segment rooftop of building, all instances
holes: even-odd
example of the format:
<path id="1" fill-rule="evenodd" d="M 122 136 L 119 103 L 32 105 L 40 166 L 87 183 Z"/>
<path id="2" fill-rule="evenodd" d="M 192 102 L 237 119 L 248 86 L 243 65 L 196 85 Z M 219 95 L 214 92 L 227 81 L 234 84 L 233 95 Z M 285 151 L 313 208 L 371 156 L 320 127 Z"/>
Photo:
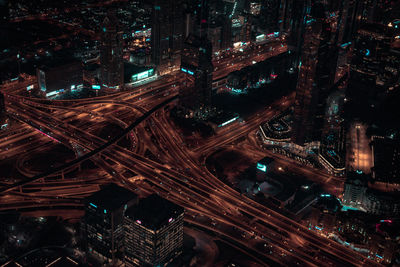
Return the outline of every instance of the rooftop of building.
<path id="1" fill-rule="evenodd" d="M 73 56 L 71 51 L 65 51 L 60 52 L 60 51 L 56 53 L 51 57 L 42 61 L 40 66 L 39 69 L 47 70 L 67 66 L 65 65 L 76 64 L 81 64 L 81 61 L 77 59 Z"/>
<path id="2" fill-rule="evenodd" d="M 97 207 L 106 209 L 112 211 L 117 209 L 124 205 L 131 200 L 136 198 L 137 196 L 136 194 L 129 190 L 119 186 L 113 183 L 111 183 L 87 198 L 86 199 L 88 203 L 91 203 Z"/>
<path id="3" fill-rule="evenodd" d="M 154 194 L 144 199 L 140 199 L 138 204 L 131 207 L 126 210 L 125 215 L 129 218 L 139 223 L 145 227 L 154 230 L 159 229 L 171 220 L 176 218 L 184 212 L 183 208 L 161 197 L 156 194 Z"/>

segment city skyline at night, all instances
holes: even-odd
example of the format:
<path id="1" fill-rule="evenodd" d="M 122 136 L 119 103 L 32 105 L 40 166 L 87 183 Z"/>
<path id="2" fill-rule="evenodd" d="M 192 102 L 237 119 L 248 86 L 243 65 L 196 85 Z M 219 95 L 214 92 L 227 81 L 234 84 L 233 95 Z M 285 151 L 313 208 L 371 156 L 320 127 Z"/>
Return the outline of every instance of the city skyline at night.
<path id="1" fill-rule="evenodd" d="M 400 266 L 400 124 L 398 104 L 400 100 L 400 0 L 115 0 L 0 0 L 0 267 L 64 266 L 201 266 L 253 267 L 267 266 Z"/>

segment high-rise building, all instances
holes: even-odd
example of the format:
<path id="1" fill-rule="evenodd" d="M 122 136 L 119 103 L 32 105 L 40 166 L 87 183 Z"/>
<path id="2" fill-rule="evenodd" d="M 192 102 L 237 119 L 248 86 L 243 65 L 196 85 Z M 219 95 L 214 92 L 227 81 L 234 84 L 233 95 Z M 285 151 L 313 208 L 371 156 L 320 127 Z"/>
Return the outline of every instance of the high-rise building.
<path id="1" fill-rule="evenodd" d="M 180 91 L 180 106 L 184 109 L 185 116 L 197 118 L 206 118 L 211 107 L 212 87 L 212 75 L 213 71 L 212 58 L 212 46 L 210 41 L 205 37 L 199 38 L 194 35 L 189 35 L 184 44 L 181 66 L 181 71 L 185 72 L 187 77 L 186 84 Z"/>
<path id="2" fill-rule="evenodd" d="M 259 24 L 260 28 L 264 30 L 265 32 L 270 33 L 279 31 L 279 22 L 280 8 L 281 0 L 262 0 L 261 3 L 261 8 L 259 18 Z"/>
<path id="3" fill-rule="evenodd" d="M 123 52 L 123 46 L 122 31 L 117 17 L 115 8 L 111 8 L 108 12 L 106 17 L 103 22 L 101 30 L 100 60 L 101 68 L 101 83 L 102 88 L 109 89 L 120 89 L 124 84 L 124 75 Z"/>
<path id="4" fill-rule="evenodd" d="M 162 74 L 179 68 L 180 62 L 180 57 L 184 36 L 184 25 L 183 0 L 177 0 L 169 1 L 155 0 L 152 12 L 152 26 L 151 37 L 152 61 L 157 67 L 159 73 Z"/>
<path id="5" fill-rule="evenodd" d="M 223 18 L 221 34 L 222 34 L 221 39 L 221 49 L 226 49 L 232 47 L 232 20 L 228 18 Z"/>
<path id="6" fill-rule="evenodd" d="M 306 31 L 302 51 L 296 90 L 296 95 L 294 107 L 294 117 L 292 143 L 302 146 L 306 143 L 320 140 L 324 123 L 326 100 L 333 85 L 335 73 L 337 59 L 335 43 L 333 37 L 334 33 L 331 27 L 331 20 L 325 16 L 325 7 L 320 3 L 315 3 L 311 11 L 311 15 L 306 19 Z"/>
<path id="7" fill-rule="evenodd" d="M 372 146 L 374 165 L 372 169 L 372 176 L 375 182 L 381 182 L 387 184 L 390 189 L 390 184 L 400 184 L 400 144 L 399 140 L 394 139 L 387 137 L 382 137 L 374 136 L 373 139 Z"/>
<path id="8" fill-rule="evenodd" d="M 182 253 L 183 243 L 183 229 L 184 209 L 181 207 L 155 194 L 143 199 L 141 199 L 137 205 L 127 209 L 125 213 L 124 221 L 125 233 L 125 262 L 126 266 L 164 266 Z"/>
<path id="9" fill-rule="evenodd" d="M 391 5 L 388 1 L 380 0 L 345 0 L 341 1 L 340 10 L 339 33 L 339 42 L 344 43 L 351 42 L 359 29 L 365 24 L 372 23 L 380 23 L 384 22 L 383 15 L 386 11 Z"/>
<path id="10" fill-rule="evenodd" d="M 300 52 L 303 42 L 303 37 L 305 33 L 305 28 L 307 20 L 305 19 L 310 12 L 311 7 L 307 5 L 307 1 L 303 0 L 288 0 L 284 6 L 285 7 L 282 11 L 282 16 L 281 16 L 283 28 L 289 33 L 288 41 L 288 45 L 289 49 L 293 51 L 297 54 L 299 58 Z M 299 60 L 298 58 L 297 65 Z"/>
<path id="11" fill-rule="evenodd" d="M 42 96 L 47 98 L 56 96 L 64 93 L 82 89 L 83 87 L 83 70 L 82 63 L 74 59 L 67 58 L 63 58 L 55 59 L 45 65 L 38 67 L 36 71 L 39 88 L 38 93 Z"/>
<path id="12" fill-rule="evenodd" d="M 346 97 L 349 101 L 347 106 L 351 108 L 347 114 L 351 114 L 352 117 L 361 117 L 368 114 L 368 110 L 377 105 L 385 95 L 390 82 L 385 73 L 389 70 L 396 68 L 388 68 L 392 61 L 389 56 L 390 52 L 390 37 L 387 33 L 387 29 L 385 26 L 376 24 L 368 24 L 359 29 L 355 38 L 353 53 L 350 68 L 350 77 Z"/>
<path id="13" fill-rule="evenodd" d="M 208 1 L 204 0 L 199 0 L 197 7 L 194 11 L 194 24 L 193 33 L 189 35 L 184 43 L 182 56 L 181 59 L 181 71 L 185 73 L 187 78 L 186 85 L 182 87 L 180 94 L 180 105 L 183 110 L 184 115 L 188 117 L 201 118 L 206 118 L 209 114 L 212 105 L 211 101 L 212 91 L 212 74 L 213 70 L 212 57 L 212 45 L 207 36 L 208 28 Z"/>
<path id="14" fill-rule="evenodd" d="M 101 257 L 104 261 L 109 262 L 114 264 L 123 259 L 123 239 L 124 235 L 123 230 L 123 214 L 126 209 L 137 203 L 137 196 L 132 192 L 114 184 L 110 184 L 86 199 L 85 204 L 85 215 L 83 218 L 81 227 L 85 248 L 88 252 L 93 253 Z"/>
<path id="15" fill-rule="evenodd" d="M 326 111 L 324 118 L 325 122 L 322 131 L 320 146 L 319 161 L 329 172 L 335 175 L 342 176 L 345 172 L 345 145 L 346 137 L 344 129 L 344 122 L 342 115 L 345 93 L 344 95 L 344 90 L 336 90 L 327 97 Z"/>

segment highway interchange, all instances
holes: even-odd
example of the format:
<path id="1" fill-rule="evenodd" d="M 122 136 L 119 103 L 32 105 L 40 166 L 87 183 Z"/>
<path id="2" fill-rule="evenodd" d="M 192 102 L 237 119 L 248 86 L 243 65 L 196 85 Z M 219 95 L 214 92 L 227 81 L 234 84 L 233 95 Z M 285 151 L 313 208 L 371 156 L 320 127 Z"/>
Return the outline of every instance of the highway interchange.
<path id="1" fill-rule="evenodd" d="M 184 207 L 186 211 L 186 223 L 210 232 L 249 256 L 262 265 L 305 266 L 374 266 L 378 264 L 362 255 L 318 234 L 277 211 L 264 206 L 242 195 L 222 182 L 205 167 L 204 160 L 216 149 L 231 145 L 237 140 L 244 137 L 251 140 L 243 147 L 252 153 L 262 153 L 254 139 L 258 126 L 289 107 L 294 102 L 294 92 L 276 101 L 242 124 L 227 127 L 207 141 L 205 145 L 189 149 L 169 117 L 169 110 L 175 103 L 181 84 L 186 78 L 181 74 L 167 76 L 133 91 L 124 91 L 109 95 L 90 99 L 48 101 L 20 96 L 6 90 L 7 110 L 10 116 L 22 123 L 13 127 L 11 132 L 0 135 L 0 158 L 17 158 L 22 154 L 45 150 L 57 144 L 62 144 L 72 150 L 75 156 L 64 165 L 52 167 L 49 171 L 20 180 L 1 181 L 0 210 L 17 209 L 35 216 L 41 216 L 62 210 L 73 217 L 79 217 L 83 197 L 97 190 L 99 185 L 114 181 L 136 192 L 156 193 Z M 269 48 L 245 57 L 228 67 L 222 59 L 213 77 L 217 79 L 254 61 L 260 61 L 287 49 L 278 42 L 273 50 Z M 88 158 L 98 167 L 93 171 L 88 171 L 86 177 L 59 178 L 65 174 L 73 173 L 72 169 L 80 168 Z M 108 138 L 101 137 L 97 134 L 110 124 L 117 125 L 123 129 L 119 135 Z M 337 180 L 319 173 L 313 177 L 333 187 L 337 190 Z M 131 147 L 121 147 L 120 142 L 127 135 Z M 145 156 L 146 151 L 152 151 L 153 157 Z M 306 169 L 302 171 L 312 174 L 312 170 Z"/>

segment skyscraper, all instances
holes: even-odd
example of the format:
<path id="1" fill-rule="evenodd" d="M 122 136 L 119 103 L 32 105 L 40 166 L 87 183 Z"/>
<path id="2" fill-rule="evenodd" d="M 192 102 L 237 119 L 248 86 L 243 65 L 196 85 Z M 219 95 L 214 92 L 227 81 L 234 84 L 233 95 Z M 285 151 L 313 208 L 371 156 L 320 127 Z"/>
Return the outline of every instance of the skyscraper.
<path id="1" fill-rule="evenodd" d="M 374 156 L 373 158 L 374 162 L 374 165 L 372 169 L 372 176 L 375 182 L 380 182 L 388 184 L 386 185 L 395 184 L 400 184 L 400 141 L 389 137 L 382 137 L 374 136 L 372 144 Z"/>
<path id="2" fill-rule="evenodd" d="M 179 69 L 180 61 L 180 57 L 183 41 L 184 20 L 183 17 L 183 0 L 177 0 L 169 1 L 155 0 L 152 12 L 152 26 L 151 37 L 152 57 L 152 61 L 157 67 L 160 74 L 162 74 L 174 69 Z"/>
<path id="3" fill-rule="evenodd" d="M 85 214 L 81 228 L 85 245 L 87 249 L 90 253 L 94 253 L 102 257 L 105 261 L 115 263 L 119 260 L 122 261 L 123 245 L 123 212 L 131 206 L 137 203 L 137 196 L 132 192 L 124 188 L 118 186 L 114 184 L 110 184 L 86 199 L 85 210 Z"/>
<path id="4" fill-rule="evenodd" d="M 262 1 L 261 2 L 261 8 L 259 17 L 260 21 L 259 25 L 262 29 L 268 33 L 279 31 L 279 16 L 281 0 L 264 0 Z"/>
<path id="5" fill-rule="evenodd" d="M 207 36 L 208 26 L 208 1 L 204 0 L 199 1 L 196 10 L 194 10 L 193 23 L 194 26 L 193 33 L 189 35 L 184 43 L 181 61 L 181 69 L 187 76 L 186 86 L 183 86 L 180 93 L 180 105 L 185 115 L 186 116 L 198 118 L 203 118 L 207 117 L 212 105 L 211 101 L 212 91 L 212 74 L 213 70 L 212 57 L 212 46 Z"/>
<path id="6" fill-rule="evenodd" d="M 334 32 L 331 26 L 330 20 L 326 17 L 325 8 L 322 3 L 315 3 L 312 8 L 310 16 L 306 18 L 306 30 L 300 63 L 299 64 L 299 71 L 294 109 L 294 118 L 292 142 L 300 146 L 313 141 L 319 141 L 321 137 L 321 133 L 324 123 L 324 119 L 326 100 L 330 90 L 333 84 L 336 66 L 336 55 Z"/>
<path id="7" fill-rule="evenodd" d="M 346 96 L 349 101 L 347 107 L 350 108 L 346 114 L 352 117 L 357 117 L 362 119 L 379 104 L 386 93 L 388 88 L 392 84 L 389 79 L 390 75 L 385 75 L 392 69 L 397 69 L 399 66 L 393 68 L 392 65 L 395 61 L 389 57 L 391 51 L 390 46 L 391 37 L 385 32 L 388 30 L 385 26 L 378 24 L 366 24 L 359 29 L 355 38 L 354 43 L 353 55 L 350 66 L 350 77 L 348 86 Z"/>
<path id="8" fill-rule="evenodd" d="M 102 88 L 108 89 L 119 89 L 123 86 L 124 82 L 123 48 L 122 31 L 121 31 L 115 9 L 111 8 L 103 22 L 101 30 L 100 65 L 101 63 L 101 78 Z"/>
<path id="9" fill-rule="evenodd" d="M 284 27 L 289 33 L 288 42 L 288 46 L 290 50 L 294 51 L 299 58 L 302 45 L 306 22 L 306 17 L 310 12 L 310 6 L 308 6 L 307 1 L 303 0 L 297 0 L 299 1 L 291 0 L 286 1 L 285 9 L 281 12 L 284 14 L 282 18 Z M 299 60 L 298 58 L 297 63 L 298 65 Z"/>
<path id="10" fill-rule="evenodd" d="M 374 14 L 376 10 L 376 3 L 371 3 L 375 0 L 345 0 L 341 2 L 340 14 L 339 31 L 339 42 L 344 43 L 351 42 L 358 29 L 365 23 L 372 23 L 374 18 Z"/>
<path id="11" fill-rule="evenodd" d="M 181 207 L 155 194 L 143 199 L 141 199 L 137 205 L 127 209 L 125 213 L 124 221 L 125 233 L 125 262 L 126 266 L 163 266 L 175 258 L 182 253 L 183 243 L 183 227 L 184 209 Z"/>

